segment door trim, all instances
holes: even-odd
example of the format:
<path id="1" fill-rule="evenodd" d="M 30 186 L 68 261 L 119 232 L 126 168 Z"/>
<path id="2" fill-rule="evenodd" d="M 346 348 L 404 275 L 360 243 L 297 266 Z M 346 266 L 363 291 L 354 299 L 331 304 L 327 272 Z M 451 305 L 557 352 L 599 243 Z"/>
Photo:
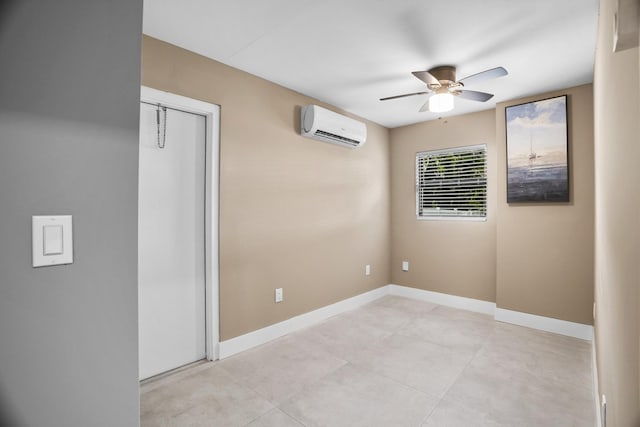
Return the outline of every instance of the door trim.
<path id="1" fill-rule="evenodd" d="M 219 359 L 219 170 L 220 134 L 220 106 L 144 86 L 141 86 L 141 102 L 159 103 L 165 106 L 199 114 L 205 116 L 206 121 L 205 172 L 205 328 L 206 334 L 205 343 L 207 360 L 213 361 Z"/>

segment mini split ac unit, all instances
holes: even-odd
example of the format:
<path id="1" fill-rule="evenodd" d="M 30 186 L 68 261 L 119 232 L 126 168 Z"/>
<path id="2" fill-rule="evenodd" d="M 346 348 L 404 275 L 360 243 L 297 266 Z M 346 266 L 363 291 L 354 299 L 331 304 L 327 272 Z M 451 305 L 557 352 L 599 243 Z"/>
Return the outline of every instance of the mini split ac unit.
<path id="1" fill-rule="evenodd" d="M 366 141 L 366 124 L 334 112 L 316 105 L 307 105 L 301 109 L 301 135 L 307 137 L 351 148 L 355 148 L 363 145 Z"/>

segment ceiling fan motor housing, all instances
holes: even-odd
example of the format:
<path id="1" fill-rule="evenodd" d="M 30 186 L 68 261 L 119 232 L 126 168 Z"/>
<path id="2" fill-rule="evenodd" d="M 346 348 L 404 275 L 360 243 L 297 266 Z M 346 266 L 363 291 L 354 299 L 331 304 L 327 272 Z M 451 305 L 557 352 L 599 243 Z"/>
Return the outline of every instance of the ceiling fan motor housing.
<path id="1" fill-rule="evenodd" d="M 440 86 L 449 87 L 453 86 L 456 81 L 456 68 L 452 66 L 441 66 L 430 69 L 428 72 L 433 76 L 440 82 Z M 437 87 L 432 88 L 429 84 L 430 89 L 436 89 Z"/>

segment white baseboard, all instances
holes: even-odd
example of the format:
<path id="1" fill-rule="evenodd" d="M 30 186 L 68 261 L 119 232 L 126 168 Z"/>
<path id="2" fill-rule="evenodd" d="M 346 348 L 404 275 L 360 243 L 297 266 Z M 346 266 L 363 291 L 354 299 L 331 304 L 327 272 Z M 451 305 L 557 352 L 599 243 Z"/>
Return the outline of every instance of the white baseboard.
<path id="1" fill-rule="evenodd" d="M 500 308 L 496 308 L 495 315 L 496 320 L 504 322 L 532 328 L 540 330 L 577 338 L 590 341 L 593 340 L 593 326 L 556 319 L 520 312 Z"/>
<path id="2" fill-rule="evenodd" d="M 485 314 L 494 315 L 496 304 L 492 302 L 485 301 L 425 290 L 398 285 L 390 284 L 388 294 L 399 296 L 430 302 L 441 305 Z"/>
<path id="3" fill-rule="evenodd" d="M 401 296 L 434 303 L 446 306 L 492 315 L 496 320 L 536 329 L 587 340 L 593 340 L 593 326 L 587 325 L 551 318 L 498 308 L 495 303 L 486 301 L 446 294 L 392 284 L 388 285 L 390 289 L 388 294 Z"/>
<path id="4" fill-rule="evenodd" d="M 384 296 L 388 294 L 389 290 L 388 286 L 384 286 L 379 288 L 315 310 L 260 329 L 219 343 L 219 358 L 222 359 L 263 344 L 288 334 L 316 324 L 336 315 L 352 310 Z"/>
<path id="5" fill-rule="evenodd" d="M 594 395 L 594 399 L 596 408 L 596 427 L 602 427 L 602 422 L 601 403 L 599 391 L 598 375 L 597 364 L 597 359 L 596 348 L 595 346 L 596 342 L 595 337 L 592 341 L 592 371 L 593 379 Z"/>
<path id="6" fill-rule="evenodd" d="M 316 324 L 336 315 L 352 310 L 387 295 L 400 296 L 465 310 L 491 315 L 497 320 L 504 322 L 569 336 L 587 340 L 593 340 L 593 326 L 498 308 L 495 303 L 398 285 L 390 284 L 376 289 L 280 322 L 219 343 L 219 358 L 222 359 L 263 344 L 288 334 Z"/>

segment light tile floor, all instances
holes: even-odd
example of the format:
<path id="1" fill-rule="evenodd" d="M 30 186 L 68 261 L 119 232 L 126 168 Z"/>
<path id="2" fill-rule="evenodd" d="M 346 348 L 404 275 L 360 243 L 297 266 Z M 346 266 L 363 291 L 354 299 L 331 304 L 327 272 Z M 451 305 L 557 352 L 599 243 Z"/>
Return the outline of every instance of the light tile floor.
<path id="1" fill-rule="evenodd" d="M 146 383 L 141 388 L 141 419 L 143 427 L 194 426 L 273 426 L 277 427 L 324 426 L 411 427 L 512 426 L 592 427 L 596 424 L 591 365 L 591 344 L 585 341 L 498 322 L 488 316 L 390 295 L 356 310 L 332 318 L 315 326 L 221 361 L 201 364 L 158 380 Z"/>

